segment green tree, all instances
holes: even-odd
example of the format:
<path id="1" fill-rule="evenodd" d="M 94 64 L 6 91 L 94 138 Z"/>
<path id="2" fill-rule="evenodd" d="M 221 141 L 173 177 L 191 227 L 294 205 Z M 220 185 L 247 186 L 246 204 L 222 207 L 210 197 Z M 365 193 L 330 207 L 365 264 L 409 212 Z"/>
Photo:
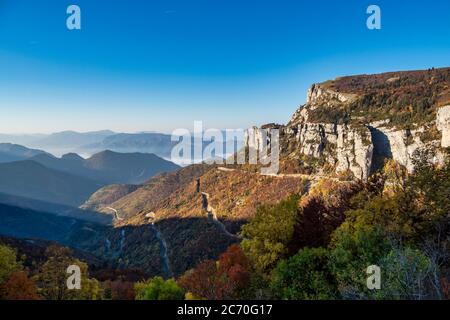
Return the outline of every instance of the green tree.
<path id="1" fill-rule="evenodd" d="M 184 290 L 180 288 L 174 279 L 169 279 L 165 281 L 162 277 L 156 277 L 144 282 L 139 282 L 135 284 L 136 300 L 184 300 L 185 294 Z"/>
<path id="2" fill-rule="evenodd" d="M 245 254 L 250 260 L 257 271 L 268 275 L 278 261 L 286 255 L 288 251 L 288 245 L 293 235 L 298 216 L 298 197 L 294 196 L 273 205 L 264 205 L 258 208 L 255 216 L 251 222 L 243 226 L 241 235 L 244 239 L 241 244 L 241 246 Z"/>
<path id="3" fill-rule="evenodd" d="M 97 280 L 89 278 L 88 269 L 87 264 L 71 256 L 72 251 L 67 248 L 56 246 L 51 246 L 46 250 L 46 254 L 49 258 L 42 266 L 34 279 L 39 289 L 39 294 L 49 300 L 94 300 L 101 299 L 102 295 L 102 289 Z M 77 265 L 81 271 L 81 290 L 67 288 L 67 280 L 69 276 L 66 269 L 71 265 Z"/>
<path id="4" fill-rule="evenodd" d="M 16 253 L 13 249 L 9 247 L 4 245 L 0 245 L 0 284 L 4 282 L 8 279 L 11 274 L 22 269 L 22 264 L 17 261 L 17 257 Z"/>
<path id="5" fill-rule="evenodd" d="M 381 259 L 387 255 L 391 249 L 391 242 L 386 238 L 386 234 L 382 228 L 374 226 L 370 227 L 366 227 L 353 230 L 349 230 L 344 227 L 336 230 L 333 239 L 332 249 L 330 255 L 329 267 L 337 282 L 339 292 L 343 298 L 357 299 L 364 298 L 371 293 L 367 287 L 367 268 L 372 265 L 379 265 Z"/>
<path id="6" fill-rule="evenodd" d="M 381 290 L 376 292 L 378 298 L 385 299 L 419 300 L 432 298 L 430 290 L 430 285 L 431 261 L 419 250 L 408 247 L 394 246 L 390 253 L 382 259 L 381 263 L 382 277 L 382 286 Z"/>
<path id="7" fill-rule="evenodd" d="M 298 254 L 286 260 L 282 260 L 274 270 L 272 277 L 271 288 L 275 297 L 282 299 L 301 300 L 335 299 L 337 294 L 333 276 L 328 268 L 328 250 L 321 248 L 306 248 L 301 250 Z"/>
<path id="8" fill-rule="evenodd" d="M 410 177 L 406 184 L 405 192 L 399 200 L 403 207 L 405 212 L 410 212 L 416 222 L 415 225 L 416 238 L 420 238 L 425 236 L 436 229 L 438 224 L 449 232 L 450 218 L 450 147 L 447 151 L 447 159 L 444 166 L 438 167 L 430 160 L 434 155 L 428 151 L 417 154 L 414 160 L 415 170 L 415 174 Z"/>
<path id="9" fill-rule="evenodd" d="M 375 196 L 366 202 L 361 209 L 351 210 L 346 212 L 347 217 L 345 221 L 340 227 L 340 229 L 350 233 L 371 229 L 375 226 L 382 226 L 387 235 L 390 235 L 404 239 L 412 238 L 411 237 L 415 232 L 417 219 L 414 219 L 415 215 L 410 212 L 405 212 L 401 206 L 398 196 Z"/>

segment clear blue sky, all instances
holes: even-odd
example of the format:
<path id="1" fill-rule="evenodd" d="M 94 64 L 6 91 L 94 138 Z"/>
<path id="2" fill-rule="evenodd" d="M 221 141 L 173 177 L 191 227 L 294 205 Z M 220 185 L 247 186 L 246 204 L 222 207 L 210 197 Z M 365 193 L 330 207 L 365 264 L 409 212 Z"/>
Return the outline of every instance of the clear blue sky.
<path id="1" fill-rule="evenodd" d="M 359 0 L 304 0 L 158 0 L 0 0 L 0 132 L 50 132 L 70 129 L 82 131 L 105 129 L 120 131 L 170 131 L 178 127 L 192 128 L 194 120 L 203 120 L 208 127 L 223 128 L 243 128 L 268 122 L 285 123 L 298 105 L 304 103 L 306 91 L 310 84 L 343 75 L 450 66 L 450 0 L 375 0 L 371 1 Z M 80 5 L 82 12 L 82 31 L 68 31 L 66 27 L 66 8 L 71 4 Z M 382 31 L 369 31 L 366 27 L 366 8 L 371 4 L 378 4 L 382 10 Z"/>

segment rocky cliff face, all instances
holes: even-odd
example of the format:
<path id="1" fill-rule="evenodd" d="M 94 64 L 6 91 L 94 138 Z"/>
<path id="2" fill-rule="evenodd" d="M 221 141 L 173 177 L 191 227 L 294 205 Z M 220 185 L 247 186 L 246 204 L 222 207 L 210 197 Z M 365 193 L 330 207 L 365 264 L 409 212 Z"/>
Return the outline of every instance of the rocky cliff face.
<path id="1" fill-rule="evenodd" d="M 391 119 L 393 112 L 389 110 L 379 112 L 377 121 L 373 121 L 373 109 L 371 109 L 370 101 L 361 91 L 360 85 L 354 92 L 340 92 L 335 89 L 339 84 L 327 82 L 323 84 L 315 84 L 309 89 L 306 104 L 299 107 L 286 126 L 279 126 L 281 139 L 281 157 L 303 161 L 307 159 L 318 159 L 332 167 L 336 173 L 345 172 L 350 172 L 358 179 L 367 179 L 371 173 L 381 167 L 385 159 L 392 158 L 410 171 L 414 170 L 413 160 L 417 152 L 423 150 L 434 151 L 434 163 L 442 163 L 445 157 L 444 148 L 450 147 L 450 106 L 431 105 L 426 115 L 431 119 L 420 123 L 392 123 Z M 399 88 L 403 89 L 398 83 L 395 85 L 392 76 L 379 78 L 374 76 L 370 88 L 383 88 L 384 99 L 394 105 L 386 91 L 397 99 Z M 270 135 L 262 132 L 274 126 L 267 126 L 263 128 L 253 128 L 249 130 L 247 146 L 257 148 L 270 142 Z M 373 91 L 370 97 L 376 96 L 379 92 Z M 366 108 L 368 112 L 361 111 L 361 105 Z M 414 81 L 421 81 L 416 79 L 418 74 L 414 74 Z M 401 75 L 395 78 L 397 82 L 401 79 Z M 373 107 L 380 109 L 378 105 Z"/>
<path id="2" fill-rule="evenodd" d="M 310 122 L 310 110 L 315 110 L 319 108 L 332 108 L 334 104 L 340 105 L 356 99 L 354 95 L 347 95 L 324 89 L 318 85 L 313 85 L 309 91 L 307 103 L 299 108 L 288 123 L 284 141 L 294 139 L 296 148 L 291 152 L 316 158 L 322 158 L 338 172 L 351 171 L 358 179 L 367 179 L 371 171 L 374 147 L 371 141 L 371 132 L 367 126 L 348 124 L 343 124 L 320 122 Z"/>
<path id="3" fill-rule="evenodd" d="M 323 158 L 339 172 L 350 170 L 359 178 L 364 179 L 368 177 L 370 170 L 373 151 L 373 147 L 370 141 L 370 132 L 367 128 L 361 127 L 354 127 L 347 125 L 340 125 L 328 123 L 314 123 L 302 122 L 286 130 L 285 139 L 294 139 L 296 146 L 294 152 L 314 158 Z"/>
<path id="4" fill-rule="evenodd" d="M 425 127 L 420 127 L 414 130 L 406 130 L 389 127 L 384 124 L 373 123 L 370 127 L 372 134 L 372 143 L 377 151 L 377 156 L 382 158 L 392 158 L 407 169 L 410 172 L 414 170 L 414 165 L 413 161 L 417 152 L 431 150 L 435 153 L 432 161 L 436 163 L 443 163 L 444 159 L 443 151 L 440 147 L 442 139 L 427 141 L 426 135 L 427 131 L 432 130 L 433 123 Z"/>
<path id="5" fill-rule="evenodd" d="M 437 128 L 442 134 L 441 145 L 444 149 L 450 147 L 450 105 L 449 105 L 439 109 L 437 116 Z"/>

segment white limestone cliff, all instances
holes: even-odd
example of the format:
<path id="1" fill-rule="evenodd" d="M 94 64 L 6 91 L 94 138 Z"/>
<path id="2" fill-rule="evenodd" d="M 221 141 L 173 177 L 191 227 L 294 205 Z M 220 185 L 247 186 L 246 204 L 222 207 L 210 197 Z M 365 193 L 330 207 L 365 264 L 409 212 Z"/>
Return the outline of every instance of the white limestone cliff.
<path id="1" fill-rule="evenodd" d="M 437 117 L 436 121 L 437 129 L 442 132 L 442 136 L 441 145 L 444 149 L 450 147 L 450 105 L 441 108 L 438 110 Z"/>
<path id="2" fill-rule="evenodd" d="M 308 156 L 314 158 L 321 158 L 334 167 L 337 173 L 351 171 L 356 178 L 364 180 L 368 178 L 374 169 L 375 157 L 383 159 L 392 158 L 411 172 L 415 169 L 413 161 L 418 151 L 427 150 L 433 150 L 435 154 L 433 161 L 437 163 L 443 163 L 445 158 L 443 148 L 450 147 L 450 106 L 446 106 L 439 109 L 434 123 L 411 130 L 400 129 L 390 125 L 388 119 L 372 123 L 346 125 L 348 124 L 317 123 L 311 122 L 309 112 L 318 108 L 332 108 L 337 105 L 348 103 L 354 99 L 355 95 L 339 93 L 314 84 L 308 91 L 307 102 L 304 106 L 299 107 L 286 126 L 281 127 L 284 144 L 295 145 L 294 154 Z M 269 143 L 263 129 L 254 127 L 250 129 L 251 134 L 247 134 L 246 145 L 256 149 Z M 434 127 L 441 133 L 442 137 L 433 137 L 431 141 L 424 141 L 424 135 Z"/>

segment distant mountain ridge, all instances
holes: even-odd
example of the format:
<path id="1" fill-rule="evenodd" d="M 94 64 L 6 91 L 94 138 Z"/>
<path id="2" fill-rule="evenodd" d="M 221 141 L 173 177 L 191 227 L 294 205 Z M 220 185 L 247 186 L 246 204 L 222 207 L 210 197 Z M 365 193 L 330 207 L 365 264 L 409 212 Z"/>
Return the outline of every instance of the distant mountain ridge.
<path id="1" fill-rule="evenodd" d="M 48 135 L 44 134 L 8 134 L 0 133 L 0 143 L 7 143 L 23 145 L 27 145 L 32 142 L 45 137 Z"/>
<path id="2" fill-rule="evenodd" d="M 170 158 L 173 147 L 179 143 L 179 140 L 172 141 L 172 135 L 159 133 L 120 133 L 106 137 L 103 141 L 81 147 L 78 151 L 81 153 L 90 153 L 105 150 L 109 150 L 127 153 L 134 152 L 153 153 L 161 157 Z M 224 132 L 219 142 L 223 143 L 222 148 L 226 153 L 233 153 L 238 150 L 225 150 L 228 147 L 225 133 Z M 202 150 L 212 142 L 200 139 L 196 140 L 193 137 L 191 143 L 193 147 L 195 143 L 202 145 Z M 236 149 L 240 149 L 243 145 L 244 136 L 238 138 Z"/>
<path id="3" fill-rule="evenodd" d="M 29 145 L 46 148 L 51 147 L 56 147 L 65 148 L 69 147 L 73 148 L 88 144 L 97 142 L 102 140 L 107 137 L 116 134 L 112 131 L 108 130 L 104 130 L 100 131 L 88 132 L 83 133 L 72 131 L 66 131 L 54 133 L 40 139 L 37 139 Z"/>
<path id="4" fill-rule="evenodd" d="M 46 154 L 46 152 L 41 150 L 31 149 L 25 147 L 20 145 L 9 143 L 0 143 L 0 163 L 24 160 L 42 154 Z"/>
<path id="5" fill-rule="evenodd" d="M 58 158 L 42 150 L 30 149 L 16 144 L 2 143 L 0 147 L 0 192 L 13 196 L 23 197 L 32 200 L 38 200 L 49 203 L 66 205 L 76 208 L 87 200 L 95 192 L 106 185 L 115 184 L 140 185 L 158 173 L 169 172 L 179 169 L 179 166 L 152 154 L 133 153 L 127 154 L 105 151 L 96 154 L 86 160 L 77 154 L 70 153 Z M 19 201 L 12 204 L 20 204 Z M 43 210 L 47 209 L 44 205 Z"/>
<path id="6" fill-rule="evenodd" d="M 15 143 L 22 142 L 22 144 L 30 148 L 39 148 L 59 157 L 71 153 L 81 154 L 85 158 L 106 150 L 122 153 L 151 153 L 166 159 L 170 159 L 173 148 L 179 143 L 179 138 L 172 142 L 173 136 L 170 134 L 151 132 L 125 133 L 118 133 L 108 130 L 88 132 L 63 131 L 47 135 L 10 135 L 0 134 L 0 141 Z M 244 144 L 244 134 L 238 135 L 237 140 L 231 144 L 231 140 L 227 142 L 226 131 L 222 131 L 222 136 L 217 141 L 221 143 L 223 152 L 217 152 L 211 157 L 225 157 L 239 150 Z M 194 145 L 201 144 L 203 151 L 212 141 L 192 138 L 191 144 L 193 149 Z M 195 159 L 182 159 L 176 164 L 185 165 L 199 162 L 202 159 Z M 4 156 L 4 162 L 11 161 L 9 157 Z M 228 149 L 233 145 L 233 150 Z M 195 152 L 191 152 L 193 156 Z"/>
<path id="7" fill-rule="evenodd" d="M 134 152 L 153 153 L 163 157 L 169 157 L 171 152 L 172 148 L 176 143 L 171 141 L 171 135 L 156 133 L 139 133 L 135 134 L 125 133 L 121 133 L 112 135 L 99 142 L 88 144 L 81 146 L 80 151 L 85 152 L 96 152 L 104 150 L 110 150 L 118 152 Z"/>
<path id="8" fill-rule="evenodd" d="M 135 153 L 119 153 L 107 150 L 102 152 L 98 153 L 87 159 L 82 158 L 76 154 L 67 154 L 59 158 L 46 154 L 44 155 L 40 154 L 30 159 L 52 169 L 61 171 L 99 181 L 105 184 L 139 184 L 143 183 L 156 174 L 163 172 L 169 172 L 179 169 L 179 166 L 169 161 L 163 159 L 153 154 Z"/>

